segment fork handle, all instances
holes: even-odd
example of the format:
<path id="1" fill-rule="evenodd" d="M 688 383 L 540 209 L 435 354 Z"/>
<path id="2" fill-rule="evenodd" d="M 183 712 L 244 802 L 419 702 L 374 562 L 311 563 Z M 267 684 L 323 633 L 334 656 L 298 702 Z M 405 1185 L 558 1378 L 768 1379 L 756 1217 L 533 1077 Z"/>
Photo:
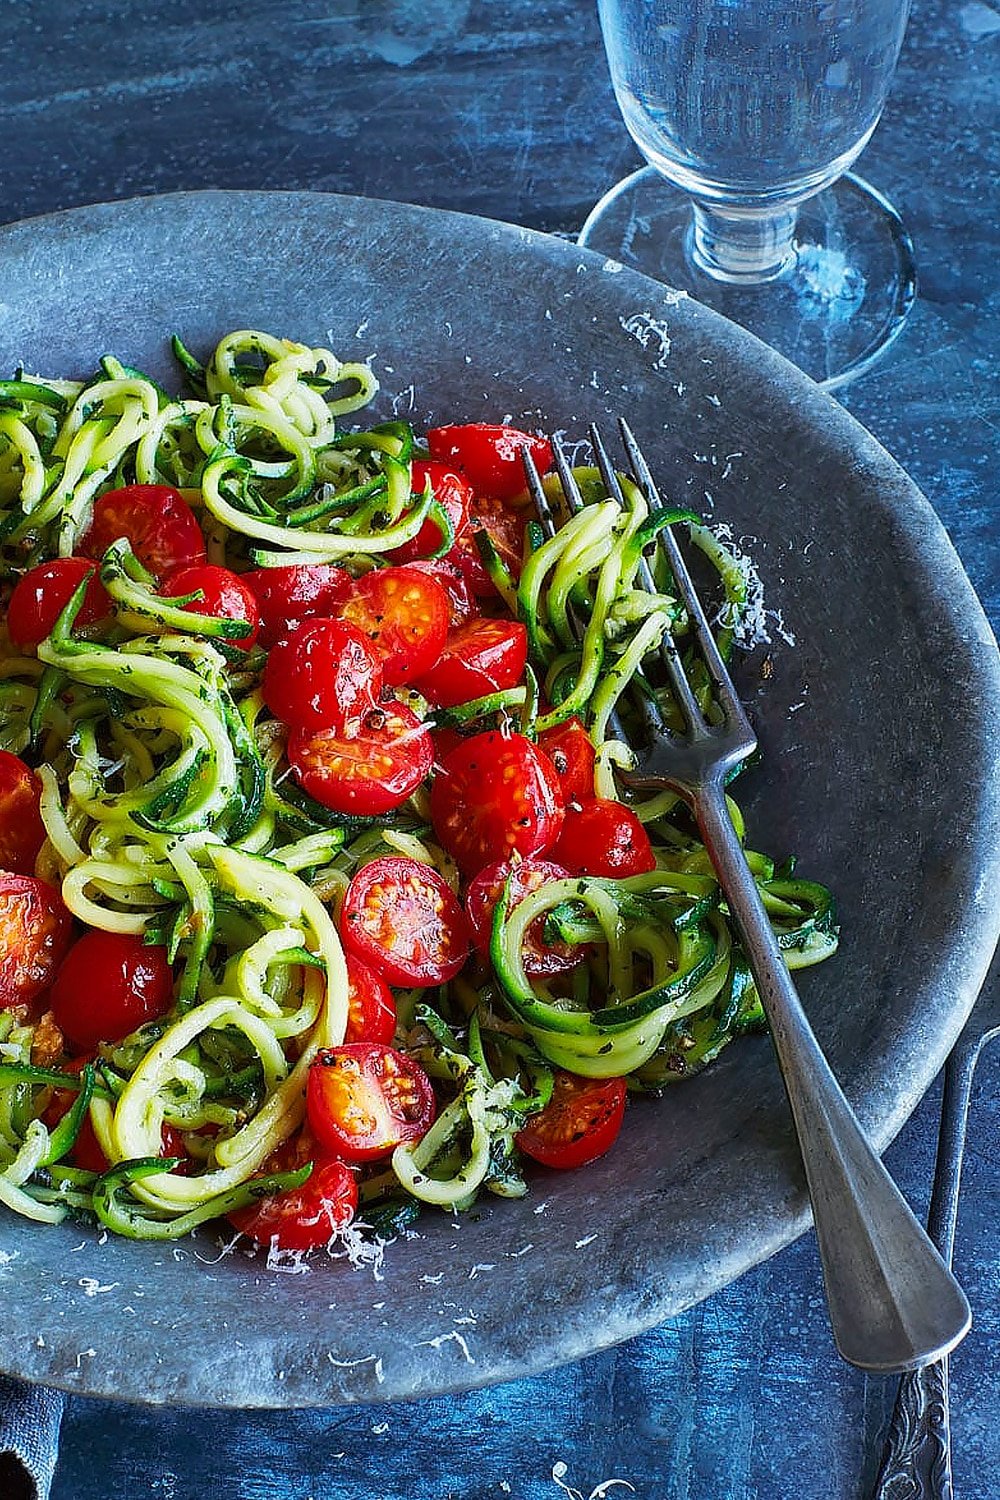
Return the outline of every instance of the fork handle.
<path id="1" fill-rule="evenodd" d="M 794 1120 L 811 1200 L 833 1332 L 840 1355 L 850 1363 L 871 1371 L 892 1372 L 919 1368 L 951 1350 L 970 1328 L 971 1316 L 968 1301 L 866 1138 L 815 1038 L 780 950 L 727 807 L 722 776 L 687 794 L 744 946 L 769 1025 Z"/>
<path id="2" fill-rule="evenodd" d="M 903 1374 L 886 1435 L 885 1449 L 871 1500 L 892 1500 L 903 1493 L 915 1500 L 953 1500 L 947 1356 L 920 1370 Z M 939 1135 L 932 1196 L 928 1219 L 928 1230 L 947 1262 L 951 1263 L 957 1219 L 962 1165 L 974 1074 L 980 1054 L 997 1033 L 993 1030 L 959 1042 L 948 1058 L 945 1070 Z"/>

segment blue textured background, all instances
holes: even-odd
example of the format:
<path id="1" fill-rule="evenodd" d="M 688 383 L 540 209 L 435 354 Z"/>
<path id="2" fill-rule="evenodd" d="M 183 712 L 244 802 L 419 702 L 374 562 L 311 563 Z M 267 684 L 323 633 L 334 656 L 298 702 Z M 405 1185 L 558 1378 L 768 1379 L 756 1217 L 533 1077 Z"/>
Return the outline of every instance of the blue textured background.
<path id="1" fill-rule="evenodd" d="M 593 5 L 559 0 L 306 0 L 236 5 L 200 0 L 53 0 L 0 7 L 3 218 L 12 219 L 90 201 L 203 186 L 312 188 L 412 200 L 569 232 L 636 157 L 612 102 Z M 103 1500 L 147 1494 L 161 1500 L 436 1500 L 559 1499 L 556 1473 L 585 1497 L 611 1477 L 629 1481 L 644 1500 L 855 1500 L 872 1480 L 893 1388 L 840 1365 L 831 1349 L 811 1236 L 675 1323 L 622 1348 L 543 1377 L 452 1400 L 306 1414 L 169 1413 L 75 1400 L 69 1406 L 53 1500 Z M 995 624 L 1000 617 L 997 432 L 1000 421 L 1000 10 L 982 0 L 917 0 L 891 101 L 860 170 L 893 197 L 917 243 L 922 292 L 912 320 L 888 359 L 842 398 L 915 477 L 946 523 Z M 974 1304 L 977 1326 L 952 1361 L 956 1491 L 961 1500 L 994 1500 L 1000 1490 L 998 1333 L 1000 1185 L 996 1059 L 988 1056 L 979 1077 L 956 1264 Z M 889 1153 L 889 1164 L 917 1207 L 926 1206 L 939 1099 L 935 1088 Z"/>

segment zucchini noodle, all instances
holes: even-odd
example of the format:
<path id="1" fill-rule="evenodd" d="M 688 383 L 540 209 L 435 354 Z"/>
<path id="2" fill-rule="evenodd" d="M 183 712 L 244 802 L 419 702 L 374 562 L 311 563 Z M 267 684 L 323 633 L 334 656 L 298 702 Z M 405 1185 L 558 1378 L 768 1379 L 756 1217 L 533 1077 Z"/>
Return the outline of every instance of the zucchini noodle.
<path id="1" fill-rule="evenodd" d="M 93 556 L 109 609 L 96 621 L 86 614 L 86 576 L 37 648 L 20 650 L 0 633 L 0 744 L 35 769 L 45 838 L 34 869 L 85 928 L 142 939 L 165 952 L 174 986 L 169 1010 L 74 1067 L 51 1017 L 0 1009 L 0 1204 L 39 1223 L 96 1222 L 128 1237 L 167 1240 L 307 1182 L 310 1166 L 280 1155 L 302 1127 L 310 1067 L 349 1035 L 352 991 L 338 929 L 344 897 L 358 871 L 381 858 L 417 863 L 464 901 L 464 876 L 433 824 L 427 784 L 385 818 L 332 814 L 290 776 L 286 728 L 266 706 L 261 684 L 267 657 L 248 622 L 212 613 L 202 594 L 171 595 L 122 536 Z M 708 1064 L 731 1039 L 764 1023 L 759 1002 L 703 847 L 677 795 L 665 792 L 628 802 L 650 838 L 656 869 L 626 878 L 549 877 L 515 901 L 510 877 L 493 912 L 489 951 L 438 987 L 397 988 L 395 1047 L 424 1069 L 438 1098 L 435 1122 L 360 1176 L 363 1210 L 372 1223 L 402 1223 L 415 1201 L 461 1211 L 483 1190 L 514 1198 L 527 1190 L 517 1136 L 552 1099 L 556 1069 L 595 1079 L 627 1076 L 633 1092 L 654 1092 Z M 129 485 L 170 486 L 199 520 L 210 562 L 233 571 L 337 563 L 356 581 L 430 531 L 429 561 L 451 551 L 457 524 L 428 481 L 413 484 L 414 431 L 399 420 L 348 428 L 378 392 L 369 366 L 253 329 L 226 335 L 203 365 L 176 336 L 171 343 L 188 390 L 179 396 L 110 355 L 85 382 L 20 374 L 0 384 L 0 567 L 8 587 L 37 565 L 85 553 L 97 501 Z M 660 554 L 653 561 L 655 592 L 640 588 L 636 571 L 664 525 L 685 525 L 720 586 L 719 644 L 727 654 L 747 606 L 745 574 L 723 541 L 685 510 L 652 517 L 638 488 L 623 479 L 624 505 L 607 497 L 596 469 L 575 470 L 586 504 L 571 516 L 554 477 L 544 483 L 561 525 L 547 541 L 529 525 L 520 570 L 481 531 L 476 545 L 497 594 L 486 611 L 513 613 L 526 629 L 530 664 L 521 684 L 435 710 L 414 690 L 398 696 L 421 718 L 458 737 L 496 728 L 532 739 L 578 718 L 594 750 L 594 795 L 626 801 L 618 774 L 634 762 L 616 727 L 636 728 L 645 694 L 677 713 L 656 673 L 656 650 L 668 631 L 688 651 L 688 623 Z M 817 963 L 836 950 L 837 923 L 830 893 L 753 850 L 748 856 L 789 964 Z M 562 972 L 529 977 L 526 955 L 539 940 L 570 956 Z M 87 1121 L 108 1163 L 103 1173 L 73 1165 L 72 1151 Z M 163 1152 L 167 1129 L 184 1141 L 185 1173 Z M 710 684 L 692 668 L 697 695 L 709 708 Z"/>

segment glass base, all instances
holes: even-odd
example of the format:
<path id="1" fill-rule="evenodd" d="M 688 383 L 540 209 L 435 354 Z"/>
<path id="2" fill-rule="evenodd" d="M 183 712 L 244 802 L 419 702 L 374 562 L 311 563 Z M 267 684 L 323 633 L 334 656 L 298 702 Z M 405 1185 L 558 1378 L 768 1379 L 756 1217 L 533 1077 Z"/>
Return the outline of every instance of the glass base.
<path id="1" fill-rule="evenodd" d="M 647 166 L 616 185 L 592 210 L 577 241 L 683 291 L 745 328 L 800 367 L 827 390 L 843 385 L 867 370 L 900 333 L 915 298 L 916 274 L 912 243 L 895 209 L 880 193 L 852 173 L 799 206 L 793 244 L 794 254 L 774 278 L 756 285 L 718 280 L 699 269 L 692 259 L 694 220 L 691 198 L 665 180 L 655 169 Z"/>

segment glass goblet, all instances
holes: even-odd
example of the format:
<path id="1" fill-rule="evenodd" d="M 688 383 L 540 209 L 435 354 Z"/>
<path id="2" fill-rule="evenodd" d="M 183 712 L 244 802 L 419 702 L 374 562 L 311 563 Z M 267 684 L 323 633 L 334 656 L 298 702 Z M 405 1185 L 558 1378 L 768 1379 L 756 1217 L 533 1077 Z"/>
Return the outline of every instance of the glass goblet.
<path id="1" fill-rule="evenodd" d="M 908 18 L 909 0 L 597 0 L 613 86 L 626 127 L 650 165 L 617 184 L 591 211 L 578 241 L 687 292 L 752 331 L 829 388 L 845 383 L 869 366 L 901 329 L 916 292 L 912 245 L 896 211 L 877 191 L 847 170 L 872 135 L 888 94 Z"/>

